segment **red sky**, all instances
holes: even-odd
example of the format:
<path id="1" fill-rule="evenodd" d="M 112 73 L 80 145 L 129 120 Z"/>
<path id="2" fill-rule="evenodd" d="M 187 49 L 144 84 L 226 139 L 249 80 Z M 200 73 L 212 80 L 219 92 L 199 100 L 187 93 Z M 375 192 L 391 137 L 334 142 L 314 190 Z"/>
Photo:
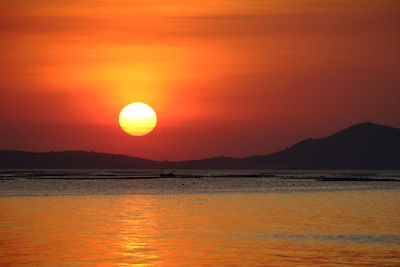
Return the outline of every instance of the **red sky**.
<path id="1" fill-rule="evenodd" d="M 400 0 L 376 0 L 263 0 L 234 1 L 228 0 L 183 1 L 173 0 L 75 0 L 67 1 L 39 0 L 15 0 L 0 2 L 0 149 L 13 149 L 42 151 L 57 150 L 93 150 L 102 152 L 119 153 L 154 159 L 183 160 L 223 155 L 239 157 L 273 152 L 309 137 L 321 137 L 356 123 L 368 121 L 400 127 Z M 129 136 L 118 127 L 118 115 L 123 106 L 133 102 L 144 102 L 153 107 L 158 114 L 158 127 L 151 133 L 143 137 Z"/>

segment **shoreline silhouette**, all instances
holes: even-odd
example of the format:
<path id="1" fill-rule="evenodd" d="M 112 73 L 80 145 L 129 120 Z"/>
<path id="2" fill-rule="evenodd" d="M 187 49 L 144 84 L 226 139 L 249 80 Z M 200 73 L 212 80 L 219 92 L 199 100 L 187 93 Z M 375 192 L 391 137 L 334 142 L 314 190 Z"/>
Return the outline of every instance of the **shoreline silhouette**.
<path id="1" fill-rule="evenodd" d="M 0 169 L 161 169 L 284 169 L 400 169 L 400 159 L 398 155 L 400 148 L 400 129 L 368 122 L 354 125 L 324 138 L 315 139 L 311 138 L 306 139 L 284 150 L 269 154 L 242 158 L 227 157 L 223 156 L 203 159 L 184 161 L 157 161 L 124 155 L 83 151 L 36 152 L 6 150 L 0 151 Z"/>

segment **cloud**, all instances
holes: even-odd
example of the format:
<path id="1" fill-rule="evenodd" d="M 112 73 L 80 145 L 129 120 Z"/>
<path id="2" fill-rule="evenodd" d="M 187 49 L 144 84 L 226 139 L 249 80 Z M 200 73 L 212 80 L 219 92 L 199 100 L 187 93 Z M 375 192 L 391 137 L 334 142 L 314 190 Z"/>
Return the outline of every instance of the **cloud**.
<path id="1" fill-rule="evenodd" d="M 132 3 L 128 5 L 123 1 L 119 1 L 114 5 L 104 1 L 99 4 L 95 5 L 90 1 L 76 1 L 69 5 L 64 2 L 57 4 L 53 3 L 50 7 L 41 9 L 37 6 L 23 9 L 20 13 L 16 5 L 16 12 L 3 13 L 0 19 L 0 33 L 4 38 L 49 38 L 55 40 L 67 40 L 89 42 L 141 44 L 181 44 L 188 41 L 184 39 L 211 41 L 267 37 L 271 35 L 307 35 L 387 33 L 394 34 L 399 33 L 400 23 L 398 17 L 400 12 L 391 10 L 400 5 L 389 0 L 365 2 L 329 1 L 324 2 L 309 0 L 300 2 L 296 1 L 277 2 L 273 1 L 266 3 L 254 0 L 245 3 L 233 2 L 225 9 L 221 8 L 225 2 L 217 1 L 216 7 L 193 10 L 193 6 L 178 5 L 173 1 L 157 5 L 151 1 L 151 6 L 141 1 Z"/>

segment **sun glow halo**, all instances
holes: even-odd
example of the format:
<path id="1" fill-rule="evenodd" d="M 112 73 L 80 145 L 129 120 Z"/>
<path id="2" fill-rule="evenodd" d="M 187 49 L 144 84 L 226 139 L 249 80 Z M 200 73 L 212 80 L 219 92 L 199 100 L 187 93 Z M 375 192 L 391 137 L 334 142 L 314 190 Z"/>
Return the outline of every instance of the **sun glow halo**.
<path id="1" fill-rule="evenodd" d="M 127 133 L 131 135 L 138 136 L 142 136 L 147 134 L 151 132 L 155 127 L 157 123 L 157 117 L 155 111 L 148 105 L 143 103 L 135 102 L 124 107 L 121 111 L 119 115 L 119 123 L 122 129 Z"/>

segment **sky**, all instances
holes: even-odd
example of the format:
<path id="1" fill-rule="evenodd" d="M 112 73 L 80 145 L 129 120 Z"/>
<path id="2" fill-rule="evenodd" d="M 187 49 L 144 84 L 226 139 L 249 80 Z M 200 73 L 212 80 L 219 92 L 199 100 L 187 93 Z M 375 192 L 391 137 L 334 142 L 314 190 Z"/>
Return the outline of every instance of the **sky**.
<path id="1" fill-rule="evenodd" d="M 123 154 L 159 160 L 177 160 L 194 159 L 224 155 L 238 157 L 265 154 L 277 151 L 309 137 L 323 137 L 356 123 L 369 121 L 400 128 L 400 0 L 206 0 L 200 1 L 154 0 L 14 0 L 0 2 L 0 149 L 12 149 L 33 151 L 84 150 Z M 122 108 L 133 102 L 142 102 L 151 106 L 157 112 L 158 124 L 154 131 L 143 137 L 129 136 L 118 126 L 118 115 Z"/>

